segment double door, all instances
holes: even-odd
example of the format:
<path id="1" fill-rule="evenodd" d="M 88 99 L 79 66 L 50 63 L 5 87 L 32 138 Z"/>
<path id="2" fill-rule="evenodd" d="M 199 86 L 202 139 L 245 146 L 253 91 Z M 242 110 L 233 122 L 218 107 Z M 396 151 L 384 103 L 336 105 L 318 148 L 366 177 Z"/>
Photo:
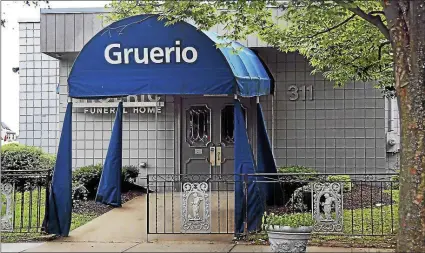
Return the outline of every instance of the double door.
<path id="1" fill-rule="evenodd" d="M 197 98 L 182 98 L 182 156 L 181 166 L 182 174 L 186 174 L 199 175 L 201 181 L 201 177 L 208 177 L 212 175 L 234 174 L 234 100 L 230 97 L 199 97 Z M 252 140 L 252 118 L 251 107 L 252 99 L 241 99 L 249 138 Z M 218 178 L 214 176 L 211 178 Z"/>

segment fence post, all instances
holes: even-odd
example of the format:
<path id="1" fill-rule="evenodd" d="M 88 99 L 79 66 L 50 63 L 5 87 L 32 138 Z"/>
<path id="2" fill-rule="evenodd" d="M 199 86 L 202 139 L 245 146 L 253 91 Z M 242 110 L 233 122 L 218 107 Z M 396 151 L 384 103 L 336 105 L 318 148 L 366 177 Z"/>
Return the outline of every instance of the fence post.
<path id="1" fill-rule="evenodd" d="M 147 217 L 146 218 L 146 224 L 147 228 L 145 229 L 147 229 L 146 236 L 146 240 L 149 244 L 149 232 L 150 234 L 149 227 L 150 227 L 149 224 L 149 212 L 150 208 L 149 203 L 150 203 L 149 198 L 149 176 L 148 174 L 146 179 L 147 185 L 146 183 L 147 187 L 147 195 L 146 200 L 147 198 L 147 205 L 146 203 L 147 208 L 146 213 Z"/>
<path id="2" fill-rule="evenodd" d="M 245 212 L 245 222 L 244 231 L 245 239 L 249 238 L 248 237 L 248 175 L 246 174 L 244 174 L 244 188 L 245 206 L 244 204 Z"/>
<path id="3" fill-rule="evenodd" d="M 51 187 L 53 170 L 55 168 L 52 168 L 52 170 L 47 172 L 46 182 L 45 209 L 45 213 L 42 224 L 40 231 L 43 232 L 47 233 L 48 220 L 49 210 L 49 200 Z"/>

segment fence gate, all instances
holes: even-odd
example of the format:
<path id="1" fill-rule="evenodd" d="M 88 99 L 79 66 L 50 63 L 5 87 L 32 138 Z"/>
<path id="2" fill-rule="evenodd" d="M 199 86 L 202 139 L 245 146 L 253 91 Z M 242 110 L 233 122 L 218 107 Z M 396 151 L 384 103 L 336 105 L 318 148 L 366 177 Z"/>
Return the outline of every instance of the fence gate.
<path id="1" fill-rule="evenodd" d="M 182 174 L 177 175 L 171 174 L 155 174 L 153 175 L 148 175 L 147 180 L 149 191 L 147 195 L 147 234 L 234 234 L 234 175 L 228 175 Z"/>

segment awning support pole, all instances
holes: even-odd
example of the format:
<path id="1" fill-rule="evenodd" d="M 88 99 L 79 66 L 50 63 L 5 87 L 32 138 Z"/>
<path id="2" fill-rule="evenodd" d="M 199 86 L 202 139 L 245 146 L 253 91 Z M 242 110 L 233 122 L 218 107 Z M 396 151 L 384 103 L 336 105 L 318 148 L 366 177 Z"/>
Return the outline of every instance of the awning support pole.
<path id="1" fill-rule="evenodd" d="M 275 89 L 273 95 L 272 93 L 271 110 L 271 118 L 272 116 L 271 125 L 271 146 L 273 157 L 275 157 L 274 154 L 274 148 L 275 140 L 274 142 L 275 136 L 275 102 L 275 94 L 276 90 Z M 276 158 L 275 161 L 276 163 Z"/>
<path id="2" fill-rule="evenodd" d="M 155 176 L 157 176 L 158 172 L 158 163 L 157 159 L 158 147 L 158 109 L 158 97 L 159 96 L 155 95 L 155 101 L 156 99 L 155 106 L 155 150 Z M 156 189 L 155 189 L 156 191 L 158 190 Z"/>

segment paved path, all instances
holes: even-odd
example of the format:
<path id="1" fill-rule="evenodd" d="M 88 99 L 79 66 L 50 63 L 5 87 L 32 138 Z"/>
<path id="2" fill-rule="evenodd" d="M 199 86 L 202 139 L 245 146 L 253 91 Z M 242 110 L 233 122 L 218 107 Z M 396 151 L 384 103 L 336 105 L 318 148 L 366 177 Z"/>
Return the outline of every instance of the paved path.
<path id="1" fill-rule="evenodd" d="M 41 244 L 30 244 L 26 243 L 10 244 L 1 244 L 2 252 L 168 252 L 270 252 L 269 246 L 257 246 L 240 244 L 236 245 L 232 243 L 232 235 L 201 235 L 197 234 L 191 235 L 169 235 L 165 236 L 151 235 L 147 238 L 146 223 L 146 200 L 145 195 L 134 199 L 124 204 L 122 208 L 116 208 L 84 225 L 72 231 L 68 237 Z M 307 252 L 394 252 L 390 250 L 362 249 L 340 248 L 309 247 Z"/>
<path id="2" fill-rule="evenodd" d="M 271 252 L 269 246 L 241 245 L 237 245 L 230 243 L 202 243 L 191 241 L 193 242 L 168 242 L 146 243 L 100 243 L 78 242 L 49 242 L 41 245 L 20 243 L 14 244 L 2 244 L 2 252 Z M 375 252 L 394 252 L 393 250 L 383 249 L 339 248 L 319 247 L 308 247 L 307 252 L 354 252 L 358 253 Z"/>

